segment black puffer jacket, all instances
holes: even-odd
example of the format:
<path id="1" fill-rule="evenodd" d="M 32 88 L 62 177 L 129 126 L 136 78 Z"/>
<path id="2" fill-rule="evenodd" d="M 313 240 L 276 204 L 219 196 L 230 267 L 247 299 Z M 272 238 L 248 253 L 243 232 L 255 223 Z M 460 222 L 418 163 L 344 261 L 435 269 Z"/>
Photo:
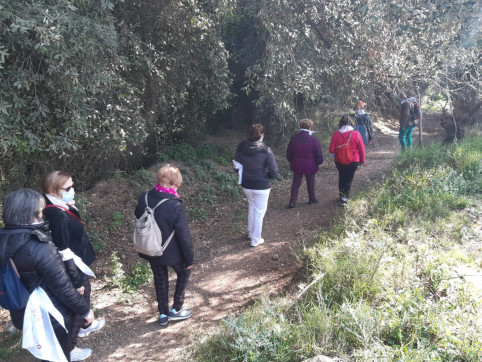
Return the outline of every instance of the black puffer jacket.
<path id="1" fill-rule="evenodd" d="M 246 189 L 261 190 L 271 189 L 271 184 L 270 180 L 275 178 L 278 172 L 278 167 L 272 150 L 261 141 L 252 142 L 247 140 L 245 140 L 238 145 L 235 156 L 235 160 L 243 165 L 242 183 L 241 186 Z"/>
<path id="2" fill-rule="evenodd" d="M 154 213 L 154 217 L 162 232 L 163 244 L 174 230 L 175 230 L 174 236 L 162 256 L 149 256 L 139 253 L 141 257 L 149 261 L 154 261 L 161 265 L 173 265 L 183 263 L 187 266 L 194 265 L 194 253 L 192 239 L 187 220 L 184 206 L 181 200 L 168 193 L 161 192 L 151 189 L 148 193 L 148 204 L 153 209 L 162 199 L 166 198 L 170 199 L 155 209 Z M 137 219 L 145 212 L 145 193 L 142 193 L 139 197 L 137 206 L 135 210 L 135 215 Z"/>
<path id="3" fill-rule="evenodd" d="M 32 292 L 36 287 L 41 286 L 45 291 L 54 305 L 63 316 L 66 321 L 70 319 L 72 313 L 77 313 L 83 315 L 87 314 L 90 309 L 89 303 L 79 294 L 72 284 L 69 277 L 66 272 L 62 261 L 57 249 L 52 242 L 49 233 L 44 231 L 42 226 L 32 225 L 33 226 L 10 227 L 0 229 L 0 265 L 6 264 L 12 256 L 21 279 L 28 291 Z"/>
<path id="4" fill-rule="evenodd" d="M 57 207 L 46 207 L 43 212 L 43 216 L 49 223 L 49 227 L 51 231 L 52 239 L 59 252 L 69 248 L 75 255 L 81 258 L 86 265 L 90 265 L 95 261 L 96 255 L 91 243 L 80 220 L 80 216 L 77 209 L 69 206 L 69 211 L 77 217 L 74 217 L 62 209 Z M 84 285 L 84 275 L 77 267 L 72 259 L 65 261 L 65 267 L 70 277 L 72 282 L 77 289 Z M 49 199 L 46 197 L 47 206 L 52 205 Z"/>

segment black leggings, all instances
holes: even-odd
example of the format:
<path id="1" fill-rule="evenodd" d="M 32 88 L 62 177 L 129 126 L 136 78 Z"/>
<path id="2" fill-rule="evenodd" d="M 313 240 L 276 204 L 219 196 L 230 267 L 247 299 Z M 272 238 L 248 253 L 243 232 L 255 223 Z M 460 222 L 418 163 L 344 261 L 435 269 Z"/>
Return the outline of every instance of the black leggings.
<path id="1" fill-rule="evenodd" d="M 347 165 L 342 164 L 337 162 L 334 162 L 339 172 L 339 195 L 344 198 L 348 198 L 355 172 L 359 166 L 359 162 L 353 162 Z"/>
<path id="2" fill-rule="evenodd" d="M 70 350 L 73 350 L 76 346 L 79 332 L 84 322 L 84 318 L 79 314 L 74 314 L 72 322 L 72 331 L 69 331 Z M 87 300 L 90 306 L 91 287 L 89 278 L 86 274 L 82 273 L 83 277 L 83 281 L 84 291 L 83 298 Z"/>
<path id="3" fill-rule="evenodd" d="M 169 313 L 168 298 L 169 289 L 168 270 L 168 266 L 158 264 L 154 261 L 150 261 L 150 265 L 153 272 L 159 313 L 167 315 Z M 174 299 L 173 308 L 177 311 L 181 310 L 184 300 L 185 291 L 191 273 L 191 269 L 186 269 L 185 263 L 181 263 L 173 265 L 168 265 L 174 270 L 177 275 L 176 288 L 174 294 Z"/>

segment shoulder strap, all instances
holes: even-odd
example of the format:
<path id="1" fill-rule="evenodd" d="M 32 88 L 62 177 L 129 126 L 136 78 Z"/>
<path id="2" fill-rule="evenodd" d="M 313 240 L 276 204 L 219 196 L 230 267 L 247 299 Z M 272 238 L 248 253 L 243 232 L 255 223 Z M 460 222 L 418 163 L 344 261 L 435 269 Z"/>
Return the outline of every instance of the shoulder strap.
<path id="1" fill-rule="evenodd" d="M 12 257 L 11 259 L 10 257 L 10 260 L 9 260 L 17 276 L 20 278 L 20 276 L 18 272 L 15 264 Z M 13 257 L 13 255 L 11 256 Z"/>
<path id="2" fill-rule="evenodd" d="M 344 142 L 345 141 L 347 142 L 335 147 L 336 148 L 340 148 L 348 146 L 352 135 L 354 131 L 351 131 L 349 135 L 348 140 L 346 140 L 342 133 L 338 131 L 342 137 Z"/>
<path id="3" fill-rule="evenodd" d="M 148 192 L 147 191 L 145 195 L 146 211 L 153 213 L 155 209 L 163 203 L 169 200 L 170 199 L 166 198 L 162 199 L 159 203 L 157 203 L 155 207 L 151 209 L 148 205 L 148 201 L 147 196 Z M 174 229 L 162 247 L 162 253 L 167 248 L 175 233 L 175 231 Z"/>
<path id="4" fill-rule="evenodd" d="M 84 222 L 78 217 L 76 215 L 66 208 L 58 205 L 46 205 L 44 209 L 48 208 L 52 208 L 52 207 L 60 209 L 66 212 L 70 215 L 76 219 L 83 225 L 84 225 Z"/>
<path id="5" fill-rule="evenodd" d="M 152 212 L 159 206 L 163 203 L 167 201 L 169 199 L 167 198 L 162 199 L 159 203 L 158 202 L 154 208 L 150 208 L 148 204 L 148 197 L 147 199 L 148 192 L 146 192 L 145 197 L 146 209 L 148 209 L 149 208 Z"/>
<path id="6" fill-rule="evenodd" d="M 162 246 L 162 250 L 163 252 L 166 248 L 167 249 L 168 246 L 170 242 L 174 235 L 175 231 L 176 230 L 173 230 L 169 237 L 166 241 L 163 247 Z"/>

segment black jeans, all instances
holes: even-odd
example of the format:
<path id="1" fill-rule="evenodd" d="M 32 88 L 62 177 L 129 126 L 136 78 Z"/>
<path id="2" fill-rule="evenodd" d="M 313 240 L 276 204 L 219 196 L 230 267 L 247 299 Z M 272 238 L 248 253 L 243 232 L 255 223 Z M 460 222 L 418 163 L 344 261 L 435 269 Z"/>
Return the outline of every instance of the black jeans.
<path id="1" fill-rule="evenodd" d="M 78 334 L 84 322 L 84 318 L 79 314 L 74 314 L 72 319 L 72 330 L 69 332 L 70 350 L 73 350 L 77 344 Z M 81 273 L 83 274 L 83 280 L 84 292 L 83 297 L 88 301 L 90 306 L 91 287 L 89 277 L 85 274 Z"/>
<path id="2" fill-rule="evenodd" d="M 150 265 L 153 272 L 158 306 L 159 314 L 163 314 L 168 315 L 170 310 L 168 296 L 169 290 L 168 267 L 167 265 L 162 265 L 158 264 L 154 261 L 150 261 Z M 186 269 L 185 263 L 181 263 L 173 265 L 168 265 L 174 270 L 177 275 L 176 287 L 174 295 L 174 299 L 173 308 L 177 311 L 181 310 L 184 302 L 185 291 L 191 273 L 191 269 Z"/>
<path id="3" fill-rule="evenodd" d="M 348 198 L 355 172 L 359 166 L 359 162 L 353 162 L 347 165 L 340 164 L 342 163 L 334 162 L 339 172 L 339 191 L 340 197 Z"/>

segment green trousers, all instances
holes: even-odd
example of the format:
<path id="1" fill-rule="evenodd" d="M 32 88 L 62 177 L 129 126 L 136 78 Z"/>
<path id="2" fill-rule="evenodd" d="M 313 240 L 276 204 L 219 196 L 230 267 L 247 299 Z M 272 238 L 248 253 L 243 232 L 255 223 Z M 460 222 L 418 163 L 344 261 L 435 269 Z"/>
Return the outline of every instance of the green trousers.
<path id="1" fill-rule="evenodd" d="M 406 150 L 407 144 L 410 149 L 412 146 L 412 132 L 415 126 L 416 125 L 410 125 L 405 127 L 405 131 L 400 128 L 399 133 L 399 139 L 402 149 L 402 150 Z"/>

